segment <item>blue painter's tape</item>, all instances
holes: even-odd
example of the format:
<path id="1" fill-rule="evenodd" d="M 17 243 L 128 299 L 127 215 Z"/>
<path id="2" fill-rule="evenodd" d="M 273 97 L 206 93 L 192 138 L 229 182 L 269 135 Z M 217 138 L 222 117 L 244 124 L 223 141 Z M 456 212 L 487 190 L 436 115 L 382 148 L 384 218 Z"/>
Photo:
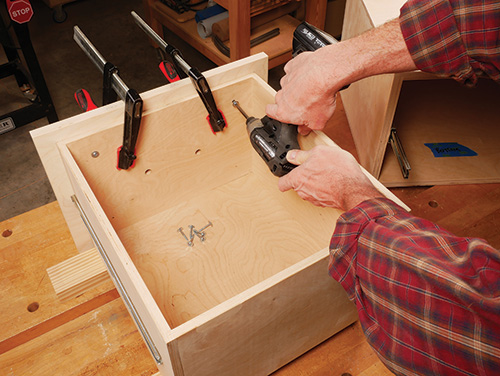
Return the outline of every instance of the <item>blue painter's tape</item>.
<path id="1" fill-rule="evenodd" d="M 428 147 L 433 153 L 434 157 L 456 157 L 473 156 L 477 156 L 477 153 L 467 147 L 457 143 L 453 142 L 449 143 L 425 143 L 424 145 Z"/>
<path id="2" fill-rule="evenodd" d="M 217 4 L 213 5 L 215 6 L 208 7 L 204 9 L 200 10 L 195 13 L 195 21 L 198 23 L 202 21 L 203 20 L 207 19 L 216 15 L 224 12 L 227 11 L 226 9 L 221 6 Z"/>

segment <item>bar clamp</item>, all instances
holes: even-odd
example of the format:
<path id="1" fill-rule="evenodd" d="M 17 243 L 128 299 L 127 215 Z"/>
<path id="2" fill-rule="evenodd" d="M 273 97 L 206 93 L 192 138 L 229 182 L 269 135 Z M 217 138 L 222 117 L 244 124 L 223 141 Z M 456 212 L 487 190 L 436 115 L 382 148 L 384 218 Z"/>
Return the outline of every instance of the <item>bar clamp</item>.
<path id="1" fill-rule="evenodd" d="M 142 116 L 143 102 L 136 90 L 128 88 L 119 75 L 118 68 L 111 63 L 106 61 L 96 48 L 92 44 L 78 26 L 74 26 L 74 39 L 91 60 L 103 74 L 103 106 L 116 101 L 118 96 L 125 102 L 123 143 L 118 149 L 117 168 L 126 170 L 133 166 L 137 157 L 135 149 L 139 133 Z"/>
<path id="2" fill-rule="evenodd" d="M 180 51 L 173 46 L 168 44 L 133 10 L 131 13 L 136 23 L 149 37 L 153 39 L 170 63 L 166 70 L 168 74 L 165 74 L 170 82 L 177 80 L 175 73 L 172 70 L 172 66 L 178 74 L 180 78 L 184 78 L 189 77 L 208 112 L 207 120 L 214 134 L 223 131 L 227 124 L 223 114 L 217 107 L 210 87 L 206 79 L 198 69 L 189 65 L 184 59 Z"/>

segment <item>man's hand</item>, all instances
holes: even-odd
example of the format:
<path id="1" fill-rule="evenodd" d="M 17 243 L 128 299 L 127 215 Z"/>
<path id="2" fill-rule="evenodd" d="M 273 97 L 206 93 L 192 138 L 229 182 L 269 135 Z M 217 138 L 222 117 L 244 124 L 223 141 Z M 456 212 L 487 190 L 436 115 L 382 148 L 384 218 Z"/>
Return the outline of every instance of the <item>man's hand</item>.
<path id="1" fill-rule="evenodd" d="M 278 186 L 283 192 L 293 188 L 301 198 L 318 206 L 338 208 L 345 211 L 349 210 L 365 200 L 383 196 L 372 184 L 368 178 L 362 171 L 358 163 L 352 155 L 339 147 L 317 146 L 309 151 L 293 150 L 288 152 L 287 157 L 288 161 L 299 166 L 279 179 Z"/>
<path id="2" fill-rule="evenodd" d="M 326 50 L 332 46 L 328 46 L 315 52 L 304 52 L 288 62 L 283 69 L 285 73 L 280 82 L 281 88 L 275 96 L 275 104 L 269 104 L 266 108 L 267 115 L 283 122 L 298 125 L 298 132 L 306 136 L 311 130 L 322 130 L 336 109 L 336 89 L 330 87 L 330 83 L 336 81 L 333 76 L 334 70 Z"/>
<path id="3" fill-rule="evenodd" d="M 280 81 L 281 89 L 276 94 L 274 104 L 267 105 L 266 112 L 268 116 L 283 122 L 298 125 L 300 134 L 306 135 L 311 130 L 322 130 L 335 111 L 336 105 L 336 93 L 347 85 L 364 78 L 384 73 L 394 73 L 414 70 L 416 67 L 407 48 L 397 19 L 351 39 L 323 47 L 313 52 L 304 52 L 288 62 L 284 68 L 285 74 Z"/>

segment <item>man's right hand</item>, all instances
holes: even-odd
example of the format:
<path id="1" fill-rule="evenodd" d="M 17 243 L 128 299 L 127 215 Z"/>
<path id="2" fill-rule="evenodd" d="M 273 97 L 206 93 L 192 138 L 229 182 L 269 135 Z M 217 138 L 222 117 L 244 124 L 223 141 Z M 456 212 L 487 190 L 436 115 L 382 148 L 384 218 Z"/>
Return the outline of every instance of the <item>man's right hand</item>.
<path id="1" fill-rule="evenodd" d="M 347 85 L 364 78 L 384 73 L 392 73 L 410 71 L 417 69 L 407 48 L 397 19 L 350 39 L 323 47 L 313 52 L 303 52 L 287 63 L 284 68 L 285 74 L 280 81 L 281 89 L 276 94 L 274 104 L 268 104 L 266 108 L 267 115 L 282 122 L 298 125 L 299 132 L 304 135 L 313 130 L 322 130 L 335 111 L 336 105 L 336 93 Z"/>
<path id="2" fill-rule="evenodd" d="M 298 125 L 298 132 L 306 136 L 311 130 L 322 130 L 336 109 L 336 90 L 330 86 L 338 80 L 333 76 L 340 70 L 335 71 L 333 62 L 328 53 L 333 46 L 327 46 L 314 52 L 304 52 L 288 62 L 284 68 L 285 74 L 280 81 L 281 89 L 276 93 L 275 104 L 268 104 L 265 111 L 269 117 L 288 123 Z"/>

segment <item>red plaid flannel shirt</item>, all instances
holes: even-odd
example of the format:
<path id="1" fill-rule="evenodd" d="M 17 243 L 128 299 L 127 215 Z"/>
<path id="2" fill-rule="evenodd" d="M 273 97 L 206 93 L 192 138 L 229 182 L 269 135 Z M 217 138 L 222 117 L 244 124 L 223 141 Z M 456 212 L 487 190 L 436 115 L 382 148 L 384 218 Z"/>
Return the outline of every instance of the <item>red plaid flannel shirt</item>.
<path id="1" fill-rule="evenodd" d="M 458 81 L 471 86 L 477 83 L 477 75 L 486 75 L 500 83 L 500 0 L 409 0 L 401 9 L 399 20 L 401 29 L 409 51 L 416 65 L 420 70 L 448 77 L 452 76 Z"/>
<path id="2" fill-rule="evenodd" d="M 380 198 L 366 201 L 342 215 L 339 219 L 330 246 L 330 275 L 342 284 L 349 297 L 357 306 L 360 321 L 368 342 L 391 371 L 399 375 L 500 375 L 500 251 L 494 249 L 483 240 L 457 237 L 426 220 L 414 217 L 388 199 Z"/>

